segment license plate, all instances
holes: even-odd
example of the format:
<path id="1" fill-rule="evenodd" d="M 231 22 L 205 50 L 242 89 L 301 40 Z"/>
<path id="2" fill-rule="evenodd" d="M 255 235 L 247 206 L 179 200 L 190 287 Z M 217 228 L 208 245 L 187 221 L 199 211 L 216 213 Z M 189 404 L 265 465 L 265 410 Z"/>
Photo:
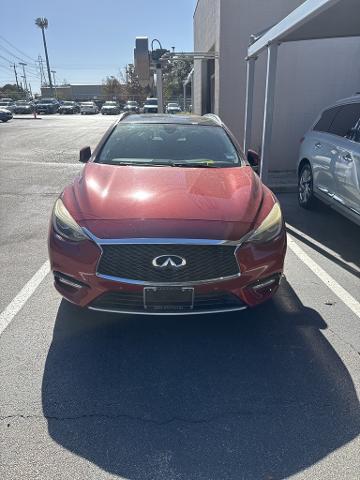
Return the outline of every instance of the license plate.
<path id="1" fill-rule="evenodd" d="M 144 287 L 144 308 L 148 311 L 160 312 L 173 311 L 188 311 L 193 309 L 194 301 L 194 289 L 189 287 Z"/>

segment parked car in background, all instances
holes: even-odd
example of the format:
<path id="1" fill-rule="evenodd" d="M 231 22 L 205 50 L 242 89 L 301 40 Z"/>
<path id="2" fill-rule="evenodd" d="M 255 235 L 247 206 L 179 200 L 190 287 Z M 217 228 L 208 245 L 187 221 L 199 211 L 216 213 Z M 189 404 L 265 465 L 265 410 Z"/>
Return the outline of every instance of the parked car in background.
<path id="1" fill-rule="evenodd" d="M 170 103 L 168 103 L 166 107 L 166 113 L 170 114 L 174 114 L 179 113 L 182 111 L 181 108 L 178 103 L 172 102 Z"/>
<path id="2" fill-rule="evenodd" d="M 124 112 L 131 112 L 138 113 L 140 112 L 140 108 L 138 103 L 139 102 L 130 100 L 128 101 L 127 101 L 123 109 Z"/>
<path id="3" fill-rule="evenodd" d="M 106 115 L 115 115 L 120 114 L 120 106 L 118 102 L 114 101 L 106 101 L 101 108 L 101 114 Z"/>
<path id="4" fill-rule="evenodd" d="M 33 112 L 35 107 L 33 103 L 29 101 L 25 100 L 19 100 L 17 101 L 16 101 L 13 109 L 13 113 L 18 114 L 28 114 Z"/>
<path id="5" fill-rule="evenodd" d="M 89 102 L 84 102 L 80 103 L 80 111 L 81 115 L 88 114 L 98 114 L 99 112 L 99 107 L 92 101 L 87 101 Z"/>
<path id="6" fill-rule="evenodd" d="M 257 305 L 273 297 L 280 283 L 286 249 L 286 233 L 279 203 L 274 195 L 255 174 L 228 130 L 216 116 L 207 116 L 130 114 L 121 117 L 115 126 L 106 133 L 93 153 L 88 146 L 80 150 L 80 161 L 87 164 L 82 171 L 65 189 L 55 203 L 49 233 L 49 255 L 56 289 L 69 301 L 82 307 L 108 312 L 158 315 L 201 314 L 240 310 Z"/>
<path id="7" fill-rule="evenodd" d="M 46 98 L 38 100 L 35 106 L 36 113 L 43 114 L 54 114 L 58 112 L 59 108 L 59 102 L 54 98 Z"/>
<path id="8" fill-rule="evenodd" d="M 15 103 L 12 99 L 4 98 L 5 99 L 0 99 L 0 108 L 4 108 L 12 112 L 13 112 L 15 104 Z"/>
<path id="9" fill-rule="evenodd" d="M 5 108 L 1 107 L 0 108 L 0 121 L 5 122 L 6 122 L 14 117 L 11 111 Z"/>
<path id="10" fill-rule="evenodd" d="M 143 107 L 143 113 L 158 113 L 158 99 L 156 98 L 150 97 L 146 99 L 146 100 Z"/>
<path id="11" fill-rule="evenodd" d="M 73 114 L 80 113 L 80 108 L 79 104 L 74 101 L 63 101 L 60 106 L 59 109 L 59 113 L 62 114 Z"/>
<path id="12" fill-rule="evenodd" d="M 298 196 L 300 206 L 308 209 L 313 207 L 317 199 L 321 200 L 360 226 L 360 94 L 340 101 L 324 110 L 311 129 L 306 133 L 301 142 L 298 170 Z"/>

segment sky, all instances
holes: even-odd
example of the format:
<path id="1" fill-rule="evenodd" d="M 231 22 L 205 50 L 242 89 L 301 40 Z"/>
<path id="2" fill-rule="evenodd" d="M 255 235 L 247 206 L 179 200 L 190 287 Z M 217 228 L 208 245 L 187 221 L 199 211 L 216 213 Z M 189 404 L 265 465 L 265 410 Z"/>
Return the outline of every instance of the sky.
<path id="1" fill-rule="evenodd" d="M 147 36 L 150 42 L 153 38 L 159 39 L 163 48 L 175 47 L 175 51 L 193 51 L 193 15 L 197 0 L 18 0 L 2 4 L 1 10 L 0 49 L 0 87 L 6 83 L 15 83 L 14 69 L 11 65 L 15 62 L 19 77 L 23 69 L 17 64 L 22 61 L 27 64 L 26 73 L 34 94 L 40 91 L 40 78 L 35 62 L 40 54 L 45 62 L 41 31 L 34 23 L 36 17 L 47 17 L 49 24 L 46 34 L 51 69 L 56 71 L 56 83 L 61 83 L 65 80 L 71 83 L 101 83 L 106 76 L 119 76 L 119 72 L 129 63 L 133 63 L 133 52 L 136 36 Z"/>

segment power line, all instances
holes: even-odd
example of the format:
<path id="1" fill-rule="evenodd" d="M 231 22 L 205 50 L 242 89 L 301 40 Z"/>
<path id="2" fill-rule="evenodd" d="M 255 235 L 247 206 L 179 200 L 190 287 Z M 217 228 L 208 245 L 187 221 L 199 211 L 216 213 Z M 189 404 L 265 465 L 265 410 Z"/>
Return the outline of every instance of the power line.
<path id="1" fill-rule="evenodd" d="M 36 60 L 29 56 L 24 52 L 19 49 L 14 45 L 2 36 L 0 34 L 0 38 L 4 41 L 10 46 L 18 52 L 29 59 L 34 62 Z"/>
<path id="2" fill-rule="evenodd" d="M 36 69 L 36 65 L 35 67 L 30 66 L 28 67 L 32 72 L 35 77 L 40 78 L 40 76 Z M 14 63 L 13 61 L 6 57 L 0 54 L 0 58 L 1 58 L 6 61 L 11 65 Z M 27 62 L 22 62 L 25 63 Z M 16 58 L 18 58 L 17 56 Z"/>

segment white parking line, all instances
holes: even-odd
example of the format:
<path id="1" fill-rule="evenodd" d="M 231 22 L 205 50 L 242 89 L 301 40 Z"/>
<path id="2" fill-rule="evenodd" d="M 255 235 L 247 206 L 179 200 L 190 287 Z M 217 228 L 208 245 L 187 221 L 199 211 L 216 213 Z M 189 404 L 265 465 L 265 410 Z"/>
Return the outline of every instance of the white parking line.
<path id="1" fill-rule="evenodd" d="M 48 259 L 24 286 L 0 315 L 0 336 L 10 323 L 15 316 L 22 308 L 38 287 L 49 272 L 50 270 L 50 265 Z"/>
<path id="2" fill-rule="evenodd" d="M 338 297 L 348 308 L 352 310 L 359 319 L 360 317 L 360 303 L 322 268 L 313 260 L 305 252 L 289 235 L 287 236 L 288 242 L 288 246 L 297 257 Z"/>
<path id="3" fill-rule="evenodd" d="M 79 169 L 83 167 L 83 165 L 79 163 L 54 162 L 50 161 L 49 162 L 43 161 L 36 161 L 16 160 L 1 160 L 0 164 L 1 163 L 20 164 L 36 165 L 55 166 L 74 167 L 79 168 Z"/>

